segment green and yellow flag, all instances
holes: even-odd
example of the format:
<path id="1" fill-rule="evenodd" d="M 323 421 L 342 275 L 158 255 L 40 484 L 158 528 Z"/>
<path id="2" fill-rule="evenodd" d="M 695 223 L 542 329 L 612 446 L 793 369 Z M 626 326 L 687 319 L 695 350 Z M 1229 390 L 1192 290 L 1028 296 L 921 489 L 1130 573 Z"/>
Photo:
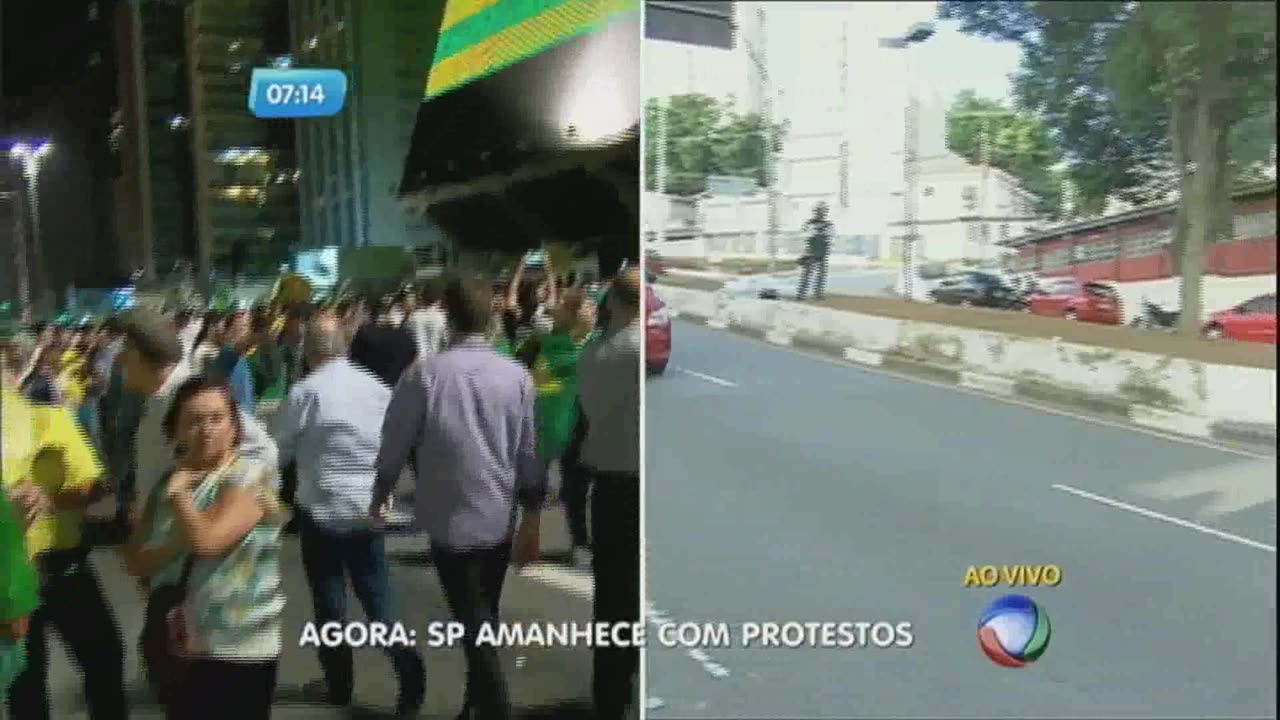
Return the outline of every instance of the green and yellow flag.
<path id="1" fill-rule="evenodd" d="M 480 79 L 578 36 L 603 29 L 612 21 L 624 15 L 639 12 L 641 0 L 448 0 L 424 96 L 427 100 L 442 95 L 467 83 Z"/>

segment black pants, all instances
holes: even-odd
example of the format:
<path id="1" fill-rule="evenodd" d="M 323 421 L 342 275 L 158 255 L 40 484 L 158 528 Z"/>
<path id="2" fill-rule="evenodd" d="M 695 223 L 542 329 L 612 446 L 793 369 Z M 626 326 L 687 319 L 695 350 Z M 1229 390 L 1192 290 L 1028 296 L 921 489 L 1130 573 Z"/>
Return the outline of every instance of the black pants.
<path id="1" fill-rule="evenodd" d="M 475 642 L 481 627 L 499 622 L 501 595 L 512 547 L 507 543 L 496 547 L 465 550 L 432 547 L 434 563 L 449 606 L 455 620 L 463 624 L 465 630 L 464 645 L 467 669 L 466 678 L 465 705 L 479 720 L 508 720 L 512 711 L 508 687 L 502 668 L 498 648 L 491 644 L 479 645 Z"/>
<path id="2" fill-rule="evenodd" d="M 289 533 L 297 532 L 299 521 L 296 511 L 295 498 L 297 486 L 297 463 L 290 463 L 281 469 L 281 488 L 280 497 L 282 502 L 296 512 L 286 525 L 285 531 Z"/>
<path id="3" fill-rule="evenodd" d="M 594 618 L 596 622 L 619 623 L 637 623 L 640 617 L 640 555 L 639 484 L 638 475 L 593 473 L 593 484 L 591 529 L 593 542 Z M 593 693 L 597 719 L 604 720 L 622 719 L 630 705 L 636 702 L 636 680 L 639 668 L 639 650 L 634 648 L 598 647 L 593 652 Z"/>
<path id="4" fill-rule="evenodd" d="M 318 624 L 347 621 L 347 577 L 368 621 L 390 624 L 394 622 L 389 574 L 385 556 L 384 535 L 371 531 L 340 534 L 328 531 L 300 511 L 299 520 L 302 560 L 313 602 L 314 621 Z M 352 647 L 342 645 L 338 647 L 319 647 L 318 652 L 331 704 L 346 705 L 351 702 L 354 680 Z M 424 690 L 425 672 L 422 656 L 412 648 L 396 646 L 387 649 L 400 684 L 401 700 L 413 708 L 420 704 Z"/>
<path id="5" fill-rule="evenodd" d="M 42 578 L 41 603 L 31 616 L 26 649 L 27 666 L 10 687 L 8 703 L 12 720 L 49 720 L 50 714 L 47 675 L 48 657 L 47 630 L 55 630 L 79 666 L 89 715 L 92 720 L 111 720 L 127 718 L 128 711 L 124 688 L 124 644 L 118 627 L 86 552 L 87 551 L 56 551 L 42 558 L 40 564 Z"/>
<path id="6" fill-rule="evenodd" d="M 167 708 L 166 715 L 167 720 L 269 720 L 277 678 L 278 659 L 260 661 L 204 658 L 192 661 L 185 677 Z"/>
<path id="7" fill-rule="evenodd" d="M 561 459 L 562 484 L 560 493 L 565 510 L 571 541 L 574 547 L 590 547 L 591 543 L 588 522 L 587 507 L 591 484 L 591 474 L 579 461 L 581 448 L 586 432 L 585 416 L 579 403 L 576 409 L 578 420 L 570 443 Z"/>
<path id="8" fill-rule="evenodd" d="M 591 474 L 577 462 L 570 462 L 566 459 L 561 462 L 562 481 L 561 498 L 564 505 L 571 541 L 575 548 L 591 548 L 591 535 L 588 525 L 588 502 L 591 485 Z"/>

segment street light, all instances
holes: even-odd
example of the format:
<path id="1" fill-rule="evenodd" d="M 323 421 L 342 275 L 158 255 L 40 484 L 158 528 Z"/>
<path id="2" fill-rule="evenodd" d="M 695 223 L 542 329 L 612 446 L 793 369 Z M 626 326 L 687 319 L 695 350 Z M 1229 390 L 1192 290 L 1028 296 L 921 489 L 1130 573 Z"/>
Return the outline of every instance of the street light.
<path id="1" fill-rule="evenodd" d="M 908 92 L 908 99 L 904 113 L 904 133 L 903 166 L 904 173 L 902 258 L 901 265 L 903 296 L 908 300 L 914 300 L 913 281 L 915 270 L 914 247 L 918 237 L 917 212 L 917 185 L 919 144 L 918 129 L 919 101 L 908 70 L 906 80 Z M 903 50 L 927 40 L 935 34 L 934 26 L 929 21 L 912 24 L 905 34 L 897 37 L 881 38 L 878 43 L 881 48 Z"/>
<path id="2" fill-rule="evenodd" d="M 49 142 L 43 141 L 33 144 L 17 142 L 9 150 L 10 158 L 21 162 L 29 207 L 31 234 L 29 241 L 33 258 L 33 265 L 39 270 L 42 266 L 40 235 L 38 192 L 38 178 L 42 160 L 52 152 L 54 146 Z M 31 319 L 31 298 L 27 248 L 28 240 L 23 237 L 17 244 L 15 262 L 19 279 L 19 291 L 23 323 L 29 323 Z"/>

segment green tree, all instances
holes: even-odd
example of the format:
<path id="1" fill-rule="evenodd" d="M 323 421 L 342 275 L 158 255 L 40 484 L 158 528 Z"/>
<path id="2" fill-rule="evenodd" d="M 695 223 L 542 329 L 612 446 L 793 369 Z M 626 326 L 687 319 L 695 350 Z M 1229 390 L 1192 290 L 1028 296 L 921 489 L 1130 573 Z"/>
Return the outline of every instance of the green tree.
<path id="1" fill-rule="evenodd" d="M 946 118 L 946 141 L 948 149 L 972 163 L 981 163 L 983 158 L 983 134 L 987 134 L 990 165 L 1010 174 L 1027 191 L 1037 197 L 1037 214 L 1048 217 L 1057 217 L 1061 208 L 1063 176 L 1051 169 L 1062 160 L 1062 155 L 1053 140 L 1049 130 L 1038 118 L 1007 108 L 1000 101 L 979 97 L 970 89 L 958 94 L 948 110 Z"/>
<path id="2" fill-rule="evenodd" d="M 767 124 L 759 115 L 735 113 L 727 104 L 701 93 L 666 97 L 666 126 L 667 192 L 676 195 L 693 195 L 705 192 L 708 175 L 727 175 L 751 177 L 763 186 L 766 181 L 768 135 Z M 646 146 L 645 150 L 646 190 L 657 191 L 659 147 L 661 135 L 661 99 L 651 99 L 645 105 Z M 781 148 L 783 129 L 779 125 L 775 130 L 775 151 Z"/>
<path id="3" fill-rule="evenodd" d="M 1230 231 L 1230 194 L 1236 173 L 1261 158 L 1246 155 L 1271 144 L 1257 140 L 1258 128 L 1269 124 L 1248 121 L 1270 114 L 1269 132 L 1274 139 L 1275 57 L 1275 3 L 1262 2 L 1013 2 L 945 0 L 938 11 L 943 19 L 959 19 L 966 33 L 1016 42 L 1024 53 L 1014 84 L 1020 105 L 1033 110 L 1044 121 L 1063 150 L 1073 182 L 1084 205 L 1098 207 L 1110 194 L 1141 203 L 1176 188 L 1180 197 L 1172 255 L 1181 276 L 1181 304 L 1184 332 L 1197 333 L 1202 312 L 1201 281 L 1207 247 Z"/>

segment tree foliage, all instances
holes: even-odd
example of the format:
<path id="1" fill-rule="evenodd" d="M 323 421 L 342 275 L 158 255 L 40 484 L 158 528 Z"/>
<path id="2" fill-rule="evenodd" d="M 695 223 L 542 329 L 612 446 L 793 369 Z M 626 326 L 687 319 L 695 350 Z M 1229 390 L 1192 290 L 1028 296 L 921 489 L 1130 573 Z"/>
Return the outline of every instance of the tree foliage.
<path id="1" fill-rule="evenodd" d="M 946 140 L 948 150 L 975 164 L 983 161 L 983 134 L 987 135 L 989 145 L 987 158 L 992 166 L 1010 174 L 1026 190 L 1037 197 L 1037 214 L 1047 217 L 1056 217 L 1060 211 L 1063 177 L 1052 168 L 1063 159 L 1048 128 L 1036 117 L 1007 108 L 998 100 L 978 97 L 972 90 L 965 90 L 957 95 L 946 115 Z"/>
<path id="2" fill-rule="evenodd" d="M 687 94 L 666 97 L 666 192 L 677 195 L 693 195 L 705 192 L 708 176 L 721 175 L 752 177 L 762 186 L 766 183 L 768 127 L 760 115 L 736 113 L 729 104 L 703 94 Z M 653 99 L 645 103 L 646 143 L 644 158 L 646 166 L 646 190 L 655 191 L 659 180 L 658 164 L 663 100 Z M 775 151 L 781 147 L 782 127 L 774 127 Z"/>
<path id="3" fill-rule="evenodd" d="M 960 20 L 966 33 L 1018 43 L 1024 54 L 1013 81 L 1018 103 L 1041 118 L 1062 150 L 1081 201 L 1096 208 L 1112 195 L 1135 203 L 1159 199 L 1176 190 L 1180 199 L 1172 255 L 1181 273 L 1184 329 L 1194 332 L 1202 315 L 1201 278 L 1207 247 L 1230 232 L 1230 193 L 1236 177 L 1274 144 L 1275 60 L 1275 3 L 1263 2 L 1013 2 L 948 0 L 940 5 L 940 17 Z"/>

